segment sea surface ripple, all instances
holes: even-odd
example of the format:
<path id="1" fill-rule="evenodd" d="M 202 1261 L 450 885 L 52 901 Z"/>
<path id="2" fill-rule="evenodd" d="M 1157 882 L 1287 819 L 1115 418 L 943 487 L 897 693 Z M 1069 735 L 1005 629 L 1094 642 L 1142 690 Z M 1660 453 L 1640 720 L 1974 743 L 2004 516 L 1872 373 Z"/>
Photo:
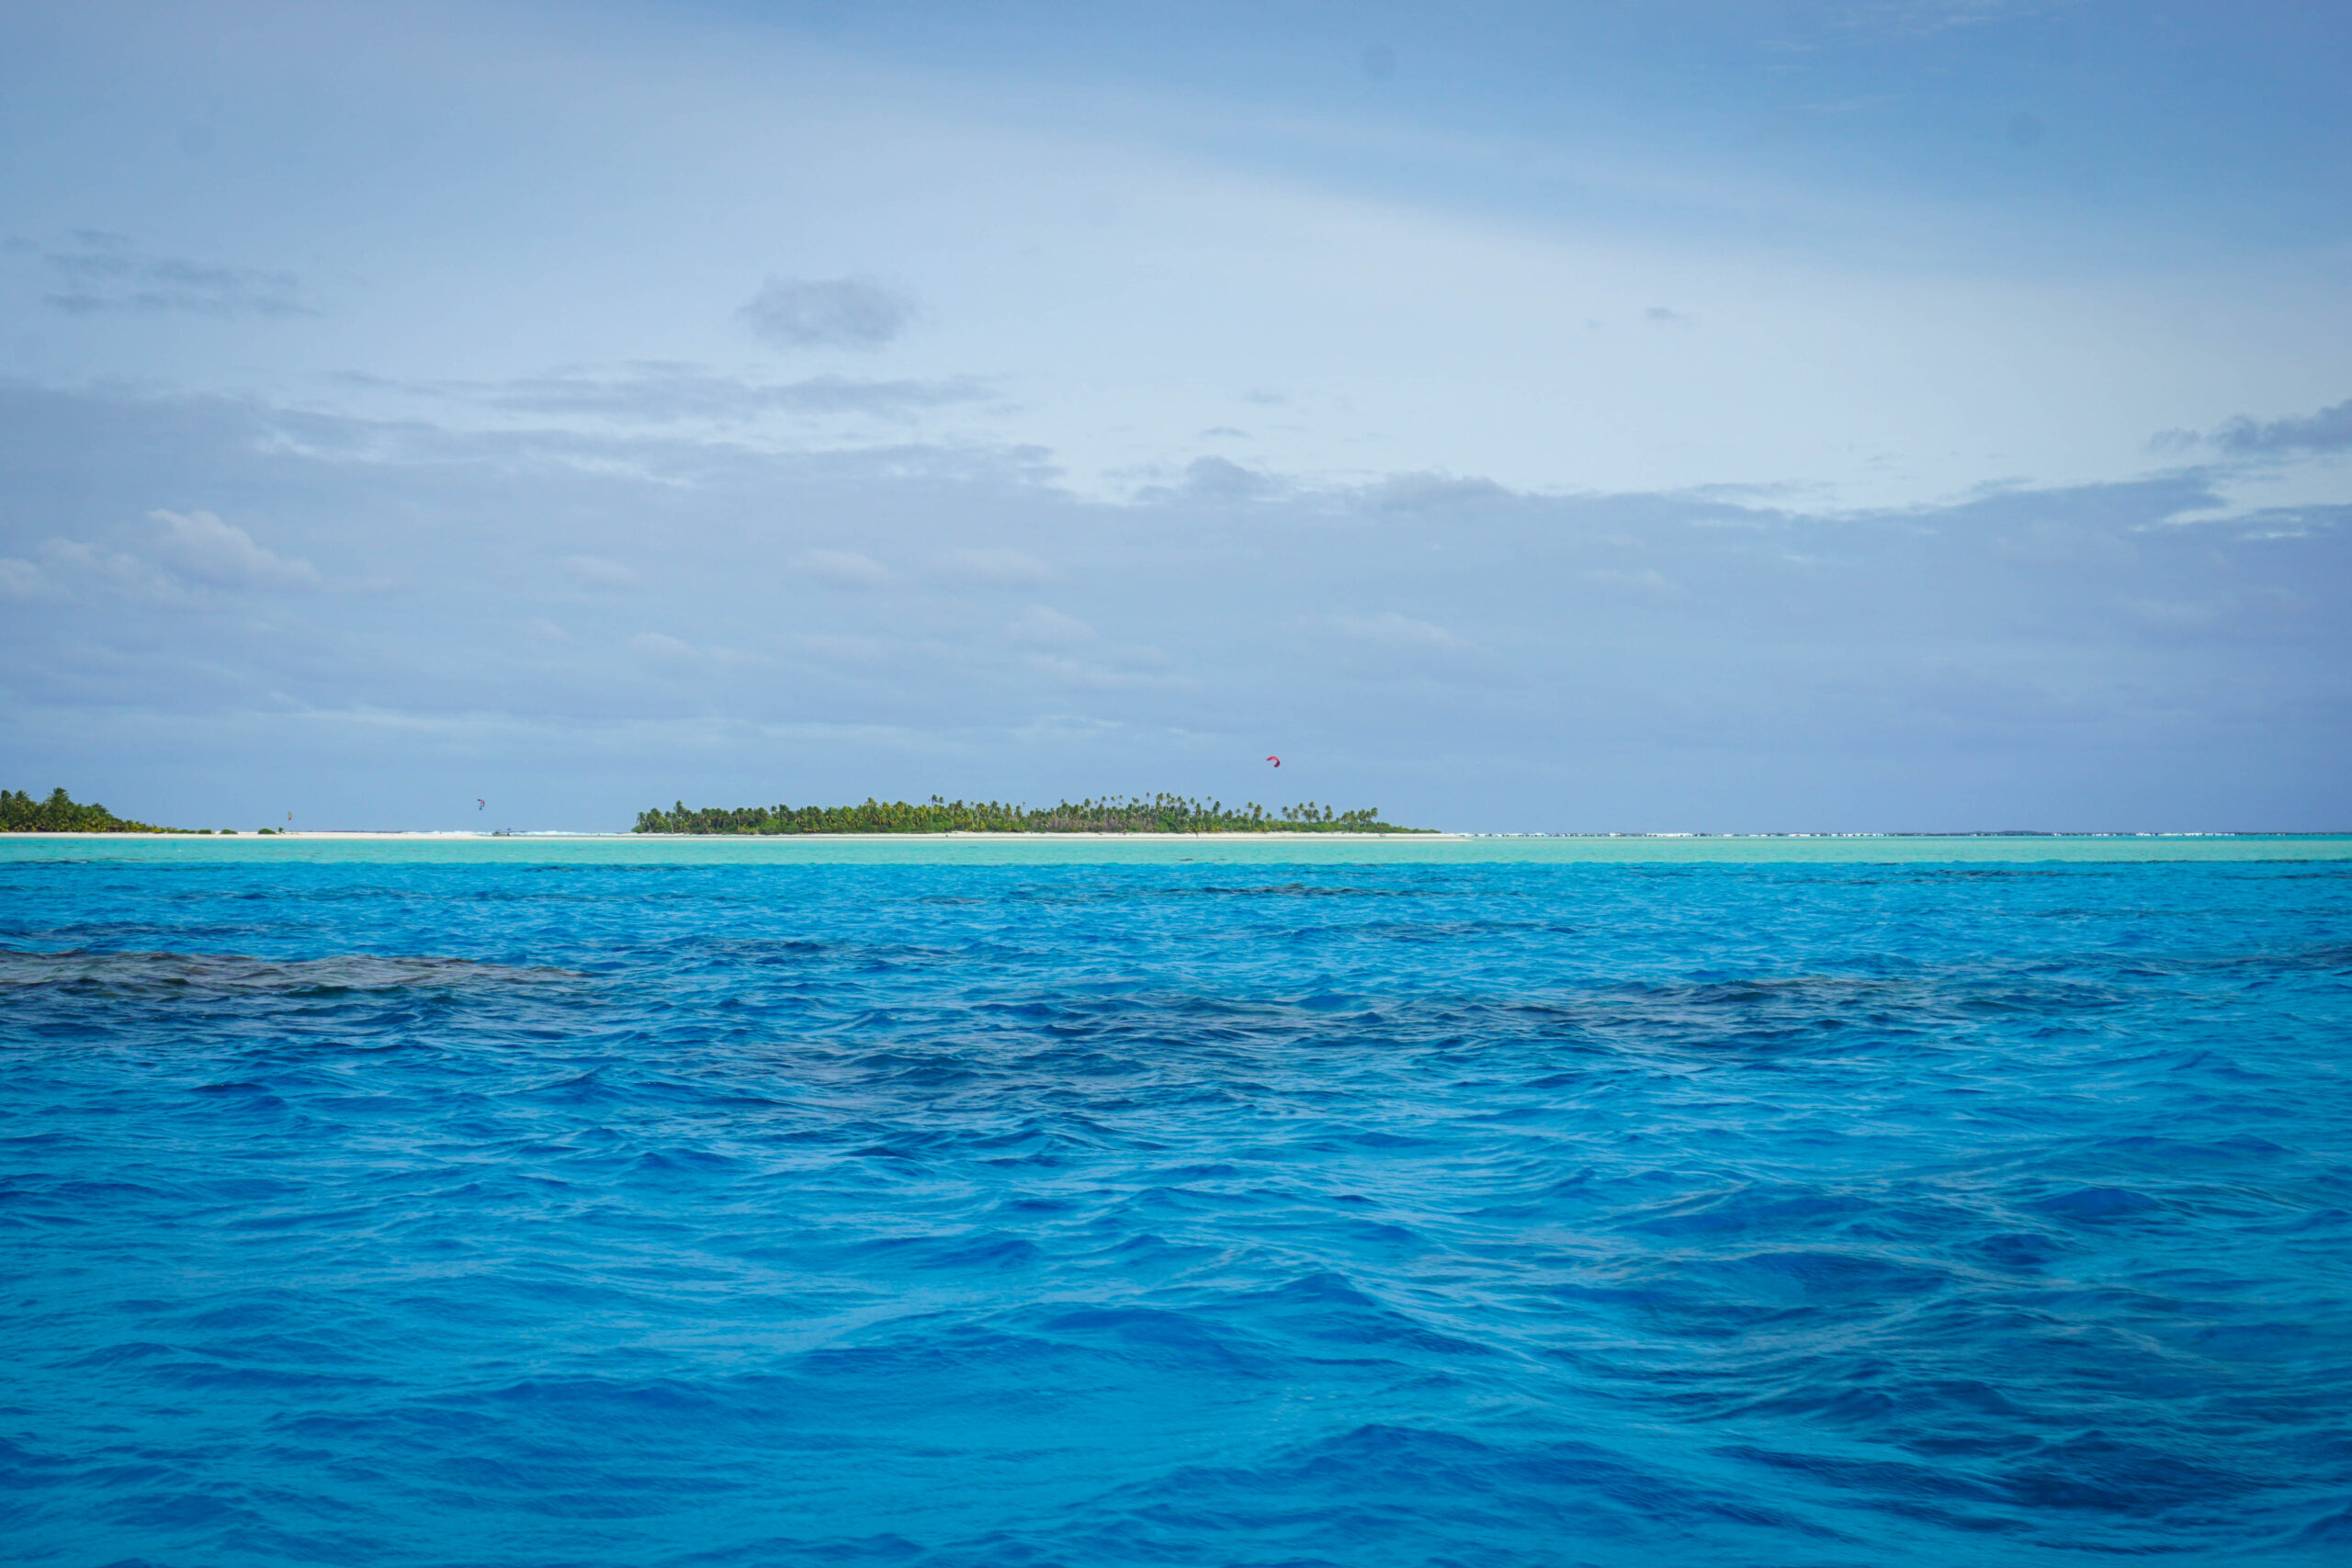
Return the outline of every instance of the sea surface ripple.
<path id="1" fill-rule="evenodd" d="M 0 1552 L 14 1563 L 279 1564 L 1824 1564 L 2352 1561 L 2352 865 L 646 866 L 24 863 L 0 877 Z"/>

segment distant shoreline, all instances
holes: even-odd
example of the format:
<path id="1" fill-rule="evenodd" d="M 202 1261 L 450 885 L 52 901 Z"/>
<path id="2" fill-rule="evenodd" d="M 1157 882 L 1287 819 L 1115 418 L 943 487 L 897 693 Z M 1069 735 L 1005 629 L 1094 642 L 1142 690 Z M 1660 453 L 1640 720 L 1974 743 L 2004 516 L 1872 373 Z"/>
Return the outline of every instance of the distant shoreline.
<path id="1" fill-rule="evenodd" d="M 1392 832 L 1287 831 L 1148 832 L 1143 831 L 978 831 L 756 834 L 529 831 L 315 829 L 204 833 L 187 831 L 0 831 L 0 839 L 29 840 L 227 840 L 469 841 L 630 840 L 639 842 L 820 841 L 830 842 L 924 841 L 992 842 L 1012 841 L 1334 841 L 1394 842 L 1402 836 Z M 1703 833 L 1700 832 L 1609 832 L 1495 833 L 1419 830 L 1409 836 L 1418 842 L 1491 840 L 2125 840 L 2339 839 L 2352 836 L 2352 829 L 2332 830 L 2059 831 L 2007 830 Z"/>

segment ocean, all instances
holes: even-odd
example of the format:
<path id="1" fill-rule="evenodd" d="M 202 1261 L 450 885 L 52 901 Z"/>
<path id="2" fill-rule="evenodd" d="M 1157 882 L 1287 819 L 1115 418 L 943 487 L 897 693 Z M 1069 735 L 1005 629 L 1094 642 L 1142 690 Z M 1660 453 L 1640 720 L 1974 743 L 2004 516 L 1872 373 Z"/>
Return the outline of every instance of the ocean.
<path id="1" fill-rule="evenodd" d="M 0 1557 L 22 1564 L 1276 1565 L 2314 1563 L 2352 1561 L 2352 840 L 1506 840 L 1125 845 L 8 840 L 0 855 Z"/>

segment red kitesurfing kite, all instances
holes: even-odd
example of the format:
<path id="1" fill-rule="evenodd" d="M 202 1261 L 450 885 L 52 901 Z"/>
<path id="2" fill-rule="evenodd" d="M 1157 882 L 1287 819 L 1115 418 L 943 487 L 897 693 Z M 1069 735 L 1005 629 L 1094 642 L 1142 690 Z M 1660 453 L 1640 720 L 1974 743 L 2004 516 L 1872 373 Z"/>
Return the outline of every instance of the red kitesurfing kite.
<path id="1" fill-rule="evenodd" d="M 1278 768 L 1282 765 L 1278 756 L 1269 755 L 1266 760 Z"/>

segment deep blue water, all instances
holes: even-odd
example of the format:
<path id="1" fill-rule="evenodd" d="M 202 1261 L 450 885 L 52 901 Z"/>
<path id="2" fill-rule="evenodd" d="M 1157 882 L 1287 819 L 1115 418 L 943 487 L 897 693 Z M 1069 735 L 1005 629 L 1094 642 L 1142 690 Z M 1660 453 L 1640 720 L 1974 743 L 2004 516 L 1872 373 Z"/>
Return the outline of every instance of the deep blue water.
<path id="1" fill-rule="evenodd" d="M 6 863 L 0 874 L 0 1556 L 23 1564 L 1921 1564 L 2352 1559 L 2352 866 L 481 866 Z"/>

